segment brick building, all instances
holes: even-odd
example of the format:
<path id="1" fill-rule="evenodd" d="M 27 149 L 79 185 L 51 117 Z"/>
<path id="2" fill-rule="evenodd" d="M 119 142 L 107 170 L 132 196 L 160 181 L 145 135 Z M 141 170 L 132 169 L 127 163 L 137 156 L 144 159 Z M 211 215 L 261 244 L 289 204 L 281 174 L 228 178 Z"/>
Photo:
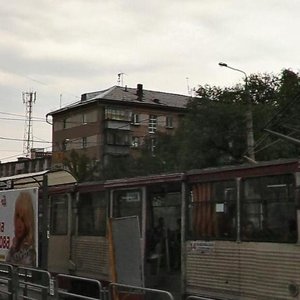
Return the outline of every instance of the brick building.
<path id="1" fill-rule="evenodd" d="M 146 90 L 144 90 L 142 84 L 138 84 L 137 88 L 133 88 L 114 86 L 106 90 L 82 94 L 81 100 L 68 106 L 62 108 L 51 112 L 47 115 L 52 117 L 53 130 L 52 134 L 53 150 L 52 162 L 54 166 L 60 166 L 64 157 L 68 156 L 72 149 L 77 150 L 79 154 L 84 154 L 93 160 L 105 163 L 111 155 L 124 155 L 129 154 L 136 155 L 146 136 L 155 143 L 155 132 L 164 132 L 172 135 L 179 125 L 181 117 L 184 115 L 186 106 L 189 96 Z"/>

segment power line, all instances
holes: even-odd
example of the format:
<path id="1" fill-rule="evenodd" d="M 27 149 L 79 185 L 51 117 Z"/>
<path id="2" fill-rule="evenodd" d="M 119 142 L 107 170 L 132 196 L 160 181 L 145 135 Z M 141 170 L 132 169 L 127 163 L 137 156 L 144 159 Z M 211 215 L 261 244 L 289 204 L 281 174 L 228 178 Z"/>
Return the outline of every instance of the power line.
<path id="1" fill-rule="evenodd" d="M 25 139 L 11 138 L 4 137 L 0 137 L 0 141 L 1 140 L 18 141 L 23 142 L 25 141 Z M 51 143 L 53 142 L 45 141 L 37 140 L 33 140 L 33 142 L 40 143 Z"/>

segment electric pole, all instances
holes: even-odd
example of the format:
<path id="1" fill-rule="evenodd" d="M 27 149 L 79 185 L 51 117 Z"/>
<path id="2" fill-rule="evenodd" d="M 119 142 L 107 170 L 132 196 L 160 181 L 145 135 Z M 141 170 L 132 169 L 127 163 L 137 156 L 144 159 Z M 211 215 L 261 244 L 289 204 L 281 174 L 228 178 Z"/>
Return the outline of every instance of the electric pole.
<path id="1" fill-rule="evenodd" d="M 219 63 L 219 66 L 228 68 L 229 69 L 242 73 L 244 75 L 245 85 L 245 93 L 247 105 L 246 116 L 246 122 L 247 142 L 247 153 L 249 155 L 244 157 L 253 163 L 256 163 L 254 149 L 254 144 L 253 123 L 252 104 L 249 91 L 248 78 L 247 73 L 242 70 L 232 67 L 223 62 Z"/>
<path id="2" fill-rule="evenodd" d="M 25 105 L 25 119 L 24 138 L 23 149 L 23 153 L 25 157 L 29 157 L 30 155 L 31 148 L 33 147 L 33 143 L 32 122 L 32 107 L 36 100 L 36 92 L 23 92 L 23 102 Z"/>

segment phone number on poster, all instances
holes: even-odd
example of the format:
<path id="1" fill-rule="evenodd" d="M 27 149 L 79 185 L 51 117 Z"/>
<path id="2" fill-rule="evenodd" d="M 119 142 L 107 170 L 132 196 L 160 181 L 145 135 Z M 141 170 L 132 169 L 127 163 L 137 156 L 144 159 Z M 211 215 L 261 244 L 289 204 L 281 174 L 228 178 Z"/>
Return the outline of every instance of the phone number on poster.
<path id="1" fill-rule="evenodd" d="M 10 237 L 8 236 L 0 236 L 0 249 L 9 249 L 10 247 Z"/>

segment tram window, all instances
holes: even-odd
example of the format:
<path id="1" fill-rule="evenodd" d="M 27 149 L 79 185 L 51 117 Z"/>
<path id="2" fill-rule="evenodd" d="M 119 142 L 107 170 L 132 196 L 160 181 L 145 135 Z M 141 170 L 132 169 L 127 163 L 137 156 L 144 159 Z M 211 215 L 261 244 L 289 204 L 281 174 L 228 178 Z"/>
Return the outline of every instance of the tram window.
<path id="1" fill-rule="evenodd" d="M 138 190 L 122 190 L 120 191 L 115 191 L 113 197 L 113 217 L 117 218 L 121 217 L 132 216 L 138 216 L 139 218 L 140 224 L 141 222 L 141 192 Z"/>
<path id="2" fill-rule="evenodd" d="M 78 234 L 80 235 L 101 236 L 105 236 L 106 232 L 106 220 L 107 202 L 105 198 L 105 192 L 89 192 L 87 193 L 82 193 L 79 195 L 78 212 Z"/>
<path id="3" fill-rule="evenodd" d="M 178 220 L 181 216 L 181 194 L 177 192 L 170 193 L 158 194 L 152 194 L 152 205 L 153 217 L 152 226 L 158 223 L 159 218 L 163 218 L 168 229 L 172 232 L 176 231 L 178 227 Z"/>
<path id="4" fill-rule="evenodd" d="M 243 182 L 243 197 L 241 205 L 241 237 L 243 240 L 288 242 L 296 242 L 297 237 L 296 214 L 296 204 L 294 198 L 294 179 L 292 175 L 282 175 L 278 176 L 270 176 L 245 179 Z"/>
<path id="5" fill-rule="evenodd" d="M 191 200 L 189 207 L 189 232 L 190 238 L 197 239 L 201 238 L 210 239 L 227 239 L 232 240 L 236 238 L 236 185 L 235 181 L 222 181 L 218 182 L 202 183 L 195 184 L 192 188 Z"/>
<path id="6" fill-rule="evenodd" d="M 67 234 L 68 222 L 68 218 L 66 217 L 68 214 L 68 200 L 67 195 L 57 195 L 59 196 L 55 196 L 51 197 L 51 201 L 50 222 L 50 233 L 53 235 L 65 235 Z"/>

